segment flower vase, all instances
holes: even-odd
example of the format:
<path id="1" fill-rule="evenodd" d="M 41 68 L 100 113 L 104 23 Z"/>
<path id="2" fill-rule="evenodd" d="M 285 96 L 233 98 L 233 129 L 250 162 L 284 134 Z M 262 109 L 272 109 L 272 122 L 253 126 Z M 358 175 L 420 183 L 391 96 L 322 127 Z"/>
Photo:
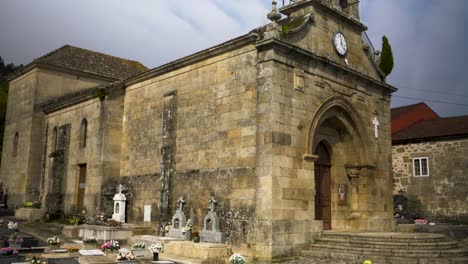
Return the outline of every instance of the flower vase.
<path id="1" fill-rule="evenodd" d="M 153 261 L 158 261 L 159 259 L 159 253 L 153 253 Z"/>
<path id="2" fill-rule="evenodd" d="M 194 244 L 195 243 L 199 243 L 200 241 L 200 237 L 199 236 L 195 236 L 193 239 Z"/>
<path id="3" fill-rule="evenodd" d="M 14 249 L 18 249 L 21 248 L 21 243 L 10 242 L 9 245 L 10 247 Z"/>

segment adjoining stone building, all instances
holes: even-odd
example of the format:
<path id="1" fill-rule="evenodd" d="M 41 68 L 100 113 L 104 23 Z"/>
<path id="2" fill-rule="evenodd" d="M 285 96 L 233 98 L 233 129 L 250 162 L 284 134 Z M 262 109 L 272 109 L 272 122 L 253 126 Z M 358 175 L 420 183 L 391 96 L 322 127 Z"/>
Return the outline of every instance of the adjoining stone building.
<path id="1" fill-rule="evenodd" d="M 406 116 L 407 123 L 392 135 L 394 194 L 396 194 L 401 190 L 407 193 L 410 213 L 416 217 L 427 218 L 432 221 L 468 222 L 468 209 L 467 205 L 468 199 L 468 116 L 441 118 L 436 114 L 431 114 L 427 111 L 428 107 L 424 103 L 392 109 L 392 124 L 401 122 L 399 117 Z"/>
<path id="2" fill-rule="evenodd" d="M 384 77 L 375 65 L 372 47 L 362 39 L 366 26 L 359 21 L 358 2 L 302 0 L 272 11 L 268 16 L 273 22 L 227 42 L 148 71 L 135 62 L 123 63 L 135 71 L 125 70 L 115 78 L 99 78 L 99 73 L 86 71 L 89 65 L 83 65 L 82 75 L 47 70 L 47 78 L 36 77 L 44 71 L 39 65 L 12 77 L 1 176 L 11 195 L 9 206 L 20 206 L 25 200 L 37 198 L 55 211 L 69 213 L 84 210 L 88 213 L 111 210 L 111 199 L 119 182 L 125 186 L 128 199 L 128 222 L 142 224 L 145 205 L 152 205 L 151 221 L 158 229 L 169 220 L 179 195 L 187 201 L 186 212 L 197 229 L 202 225 L 209 199 L 213 196 L 219 203 L 220 226 L 228 242 L 245 254 L 259 258 L 269 258 L 297 253 L 324 229 L 381 231 L 393 229 L 390 118 L 390 96 L 396 89 L 384 82 Z M 20 95 L 26 88 L 34 92 L 29 99 Z M 19 144 L 15 147 L 15 132 L 20 136 Z M 65 61 L 70 55 L 62 54 Z M 24 111 L 15 108 L 21 105 Z"/>

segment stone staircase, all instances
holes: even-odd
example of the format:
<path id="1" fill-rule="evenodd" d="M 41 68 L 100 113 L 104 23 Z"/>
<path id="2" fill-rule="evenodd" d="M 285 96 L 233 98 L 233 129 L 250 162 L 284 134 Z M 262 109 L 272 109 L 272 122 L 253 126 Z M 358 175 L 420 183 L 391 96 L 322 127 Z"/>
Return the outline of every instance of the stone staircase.
<path id="1" fill-rule="evenodd" d="M 456 241 L 450 241 L 443 235 L 439 234 L 417 233 L 368 233 L 336 232 L 332 231 L 330 232 L 324 232 L 320 238 L 306 250 L 302 251 L 305 256 L 324 257 L 330 257 L 344 259 L 352 261 L 356 263 L 361 263 L 365 260 L 371 260 L 373 264 L 433 264 L 464 264 L 468 263 L 468 248 L 460 247 Z"/>

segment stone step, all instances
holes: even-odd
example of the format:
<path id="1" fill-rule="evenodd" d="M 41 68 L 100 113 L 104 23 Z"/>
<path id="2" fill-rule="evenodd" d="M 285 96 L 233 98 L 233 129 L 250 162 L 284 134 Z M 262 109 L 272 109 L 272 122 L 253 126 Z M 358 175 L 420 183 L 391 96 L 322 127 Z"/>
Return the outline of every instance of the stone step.
<path id="1" fill-rule="evenodd" d="M 316 243 L 332 245 L 352 246 L 366 248 L 373 248 L 396 249 L 451 249 L 459 247 L 457 241 L 445 241 L 435 242 L 417 241 L 403 242 L 391 241 L 372 241 L 352 240 L 341 238 L 335 238 L 323 237 L 316 240 Z"/>
<path id="2" fill-rule="evenodd" d="M 416 249 L 395 249 L 373 248 L 364 248 L 352 246 L 333 245 L 327 244 L 322 244 L 314 244 L 310 246 L 310 249 L 321 250 L 327 250 L 336 251 L 359 255 L 365 254 L 376 256 L 396 256 L 416 258 L 426 258 L 449 257 L 468 257 L 468 249 L 462 249 L 458 248 L 452 249 L 432 250 Z"/>
<path id="3" fill-rule="evenodd" d="M 417 233 L 374 233 L 370 232 L 366 233 L 359 233 L 333 232 L 324 232 L 321 237 L 322 238 L 346 239 L 352 241 L 358 241 L 371 242 L 375 241 L 380 242 L 424 242 L 428 243 L 447 242 L 447 238 L 441 234 L 433 234 L 423 233 L 425 234 Z"/>
<path id="4" fill-rule="evenodd" d="M 308 256 L 330 258 L 335 258 L 347 260 L 351 261 L 355 263 L 362 263 L 366 260 L 370 260 L 374 263 L 385 264 L 464 264 L 468 263 L 468 257 L 461 257 L 449 258 L 441 257 L 417 258 L 413 258 L 394 256 L 384 256 L 368 254 L 360 254 L 360 255 L 343 252 L 335 250 L 313 249 L 308 250 L 304 250 L 302 255 Z"/>

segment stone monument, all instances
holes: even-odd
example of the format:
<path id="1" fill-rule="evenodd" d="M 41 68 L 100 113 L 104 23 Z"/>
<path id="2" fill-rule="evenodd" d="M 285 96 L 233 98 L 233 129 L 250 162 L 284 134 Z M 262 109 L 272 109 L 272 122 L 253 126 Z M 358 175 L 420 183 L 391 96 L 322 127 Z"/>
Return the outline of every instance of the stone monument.
<path id="1" fill-rule="evenodd" d="M 224 233 L 221 232 L 219 228 L 219 218 L 216 213 L 215 209 L 217 202 L 214 198 L 215 197 L 211 197 L 210 202 L 209 200 L 210 205 L 208 214 L 205 216 L 204 221 L 204 228 L 200 233 L 200 237 L 202 242 L 220 243 L 224 243 Z"/>
<path id="2" fill-rule="evenodd" d="M 172 218 L 172 224 L 170 229 L 166 236 L 174 238 L 181 240 L 188 240 L 189 242 L 191 234 L 190 231 L 188 232 L 183 233 L 183 228 L 186 224 L 187 222 L 186 217 L 183 210 L 184 210 L 184 206 L 185 202 L 183 198 L 184 197 L 180 197 L 178 201 L 178 205 L 176 211 L 176 212 Z"/>
<path id="3" fill-rule="evenodd" d="M 117 188 L 118 193 L 115 194 L 113 199 L 114 201 L 114 212 L 112 216 L 112 219 L 119 222 L 125 223 L 125 217 L 126 219 L 125 210 L 126 202 L 126 198 L 125 194 L 122 193 L 124 187 L 120 184 Z"/>

